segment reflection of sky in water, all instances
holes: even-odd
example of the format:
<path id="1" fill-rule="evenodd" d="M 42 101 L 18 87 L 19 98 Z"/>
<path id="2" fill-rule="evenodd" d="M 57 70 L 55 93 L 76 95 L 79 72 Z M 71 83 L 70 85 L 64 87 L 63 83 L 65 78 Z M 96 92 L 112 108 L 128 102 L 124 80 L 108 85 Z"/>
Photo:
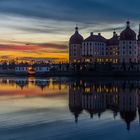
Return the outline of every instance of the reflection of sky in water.
<path id="1" fill-rule="evenodd" d="M 57 79 L 40 79 L 28 78 L 30 79 L 24 78 L 17 79 L 11 78 L 9 79 L 1 79 L 0 82 L 0 95 L 11 95 L 9 94 L 16 95 L 28 96 L 45 95 L 53 95 L 63 94 L 67 93 L 68 89 L 68 85 L 65 82 L 65 78 L 62 84 L 61 81 L 56 81 Z"/>
<path id="2" fill-rule="evenodd" d="M 136 139 L 140 138 L 139 131 L 140 129 L 138 116 L 134 121 L 131 122 L 131 129 L 129 132 L 126 128 L 126 123 L 121 119 L 119 114 L 119 112 L 115 119 L 112 110 L 108 109 L 99 117 L 98 116 L 98 112 L 94 114 L 93 118 L 90 118 L 90 114 L 85 109 L 79 116 L 78 123 L 75 123 L 75 118 L 73 114 L 69 111 L 69 106 L 72 102 L 72 100 L 69 101 L 69 97 L 74 94 L 78 92 L 80 85 L 73 81 L 65 78 L 59 79 L 43 79 L 45 80 L 37 79 L 31 79 L 31 78 L 27 80 L 23 79 L 19 79 L 15 80 L 15 78 L 5 78 L 0 80 L 0 136 L 2 140 L 23 140 L 27 139 L 31 140 L 54 139 L 52 140 L 61 139 L 81 139 L 100 139 L 104 140 L 108 139 L 112 140 L 113 139 L 117 140 L 120 139 Z M 82 82 L 85 84 L 80 88 L 81 94 L 88 94 L 89 90 L 89 86 L 94 87 L 95 84 L 98 92 L 98 82 L 90 84 L 87 82 Z M 124 88 L 124 84 L 122 83 L 124 90 L 118 90 L 122 92 L 123 91 L 129 91 L 127 87 Z M 132 92 L 138 91 L 137 85 Z M 99 92 L 103 90 L 99 85 Z M 110 86 L 107 81 L 106 87 Z M 88 93 L 82 93 L 83 90 Z M 118 86 L 116 83 L 116 87 Z"/>

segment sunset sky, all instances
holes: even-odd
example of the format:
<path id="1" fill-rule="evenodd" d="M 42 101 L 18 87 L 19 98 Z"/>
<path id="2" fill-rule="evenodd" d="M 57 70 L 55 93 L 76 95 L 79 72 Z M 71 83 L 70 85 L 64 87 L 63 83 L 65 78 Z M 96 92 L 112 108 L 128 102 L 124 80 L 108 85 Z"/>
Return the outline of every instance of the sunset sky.
<path id="1" fill-rule="evenodd" d="M 0 57 L 3 58 L 24 57 L 45 58 L 68 58 L 68 41 L 71 35 L 73 34 L 76 24 L 78 24 L 80 31 L 86 38 L 92 30 L 95 34 L 100 32 L 107 38 L 112 36 L 113 29 L 115 28 L 118 33 L 125 27 L 125 23 L 128 18 L 131 22 L 132 27 L 137 33 L 140 19 L 140 1 L 138 0 L 83 0 L 0 0 Z"/>

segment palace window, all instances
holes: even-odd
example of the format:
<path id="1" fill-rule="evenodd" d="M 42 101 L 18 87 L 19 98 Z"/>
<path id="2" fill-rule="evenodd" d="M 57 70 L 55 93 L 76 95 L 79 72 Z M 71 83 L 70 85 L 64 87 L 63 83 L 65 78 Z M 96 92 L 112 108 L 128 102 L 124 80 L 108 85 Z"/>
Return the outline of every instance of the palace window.
<path id="1" fill-rule="evenodd" d="M 76 56 L 76 52 L 73 52 L 73 56 Z"/>
<path id="2" fill-rule="evenodd" d="M 91 59 L 85 59 L 85 62 L 91 62 Z"/>

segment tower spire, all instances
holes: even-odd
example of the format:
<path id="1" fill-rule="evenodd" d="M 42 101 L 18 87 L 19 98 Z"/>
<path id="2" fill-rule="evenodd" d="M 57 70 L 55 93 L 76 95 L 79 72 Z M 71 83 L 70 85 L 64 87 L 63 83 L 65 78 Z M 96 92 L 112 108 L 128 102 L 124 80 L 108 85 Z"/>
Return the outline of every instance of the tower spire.
<path id="1" fill-rule="evenodd" d="M 116 29 L 114 29 L 113 36 L 117 35 L 116 34 Z"/>
<path id="2" fill-rule="evenodd" d="M 77 34 L 79 29 L 77 24 L 76 23 L 75 32 L 77 32 Z"/>
<path id="3" fill-rule="evenodd" d="M 125 23 L 127 23 L 127 28 L 131 27 L 130 26 L 130 21 L 129 20 Z"/>

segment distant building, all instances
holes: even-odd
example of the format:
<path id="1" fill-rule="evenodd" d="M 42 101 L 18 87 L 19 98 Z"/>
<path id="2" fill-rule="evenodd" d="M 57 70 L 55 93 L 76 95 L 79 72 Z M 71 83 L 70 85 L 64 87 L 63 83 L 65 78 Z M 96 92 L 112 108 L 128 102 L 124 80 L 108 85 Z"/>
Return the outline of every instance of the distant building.
<path id="1" fill-rule="evenodd" d="M 58 64 L 55 64 L 51 65 L 51 70 L 53 71 L 57 71 L 61 72 L 68 71 L 69 67 L 69 65 L 64 63 L 65 64 L 60 64 L 62 63 Z M 74 62 L 73 61 L 73 63 L 74 63 Z M 76 62 L 75 61 L 75 63 L 76 63 Z M 77 63 L 78 63 L 78 62 L 77 61 Z"/>
<path id="2" fill-rule="evenodd" d="M 40 64 L 34 64 L 33 66 L 35 73 L 39 73 L 42 74 L 40 73 L 44 74 L 49 72 L 50 70 L 50 66 L 48 64 L 42 63 Z"/>
<path id="3" fill-rule="evenodd" d="M 17 64 L 15 67 L 15 73 L 18 74 L 28 74 L 28 69 L 29 65 L 26 63 L 19 63 L 21 64 Z"/>
<path id="4" fill-rule="evenodd" d="M 94 35 L 92 31 L 91 34 L 88 38 L 87 38 L 84 40 L 83 36 L 79 34 L 78 27 L 75 28 L 75 34 L 70 38 L 69 45 L 69 60 L 71 64 L 74 63 L 119 63 L 136 63 L 140 62 L 140 28 L 139 31 L 138 39 L 137 39 L 135 31 L 133 31 L 130 27 L 130 23 L 131 22 L 127 21 L 126 29 L 121 32 L 119 37 L 116 32 L 115 30 L 113 33 L 113 37 L 110 39 L 106 39 L 99 33 L 98 35 Z"/>

